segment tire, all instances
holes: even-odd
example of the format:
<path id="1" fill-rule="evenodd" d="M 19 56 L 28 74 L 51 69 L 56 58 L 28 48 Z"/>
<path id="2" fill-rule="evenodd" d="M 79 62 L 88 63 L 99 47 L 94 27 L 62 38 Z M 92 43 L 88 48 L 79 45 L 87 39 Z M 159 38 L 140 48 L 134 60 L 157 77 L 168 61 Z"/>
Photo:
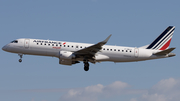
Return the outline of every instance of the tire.
<path id="1" fill-rule="evenodd" d="M 20 64 L 22 61 L 22 59 L 19 59 Z"/>
<path id="2" fill-rule="evenodd" d="M 84 67 L 84 70 L 87 71 L 89 70 L 89 67 Z"/>
<path id="3" fill-rule="evenodd" d="M 85 63 L 84 64 L 84 70 L 87 71 L 89 70 L 89 63 L 87 62 Z"/>

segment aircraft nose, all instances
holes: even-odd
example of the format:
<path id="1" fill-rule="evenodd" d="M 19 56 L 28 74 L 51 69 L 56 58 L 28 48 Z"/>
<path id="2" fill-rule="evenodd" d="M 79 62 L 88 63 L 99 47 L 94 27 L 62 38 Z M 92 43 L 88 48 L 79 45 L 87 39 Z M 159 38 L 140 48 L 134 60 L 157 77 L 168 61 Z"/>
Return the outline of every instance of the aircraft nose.
<path id="1" fill-rule="evenodd" d="M 7 46 L 6 45 L 2 47 L 2 50 L 6 51 Z"/>

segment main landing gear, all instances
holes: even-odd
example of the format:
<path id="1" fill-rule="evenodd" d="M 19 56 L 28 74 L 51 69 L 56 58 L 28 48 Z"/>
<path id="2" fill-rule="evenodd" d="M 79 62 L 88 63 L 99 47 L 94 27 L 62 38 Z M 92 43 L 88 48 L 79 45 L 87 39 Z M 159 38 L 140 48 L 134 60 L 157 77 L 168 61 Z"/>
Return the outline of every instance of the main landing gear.
<path id="1" fill-rule="evenodd" d="M 18 54 L 20 57 L 19 62 L 21 63 L 22 62 L 22 58 L 23 54 Z"/>
<path id="2" fill-rule="evenodd" d="M 87 71 L 89 70 L 89 65 L 88 60 L 84 60 L 84 70 Z"/>

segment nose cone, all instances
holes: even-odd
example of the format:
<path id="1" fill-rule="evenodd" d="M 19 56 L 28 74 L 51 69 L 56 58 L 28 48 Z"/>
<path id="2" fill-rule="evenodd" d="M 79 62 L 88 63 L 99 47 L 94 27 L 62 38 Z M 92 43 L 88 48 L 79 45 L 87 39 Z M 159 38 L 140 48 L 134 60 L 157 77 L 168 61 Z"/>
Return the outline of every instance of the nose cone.
<path id="1" fill-rule="evenodd" d="M 7 47 L 6 45 L 2 47 L 2 50 L 6 51 Z"/>

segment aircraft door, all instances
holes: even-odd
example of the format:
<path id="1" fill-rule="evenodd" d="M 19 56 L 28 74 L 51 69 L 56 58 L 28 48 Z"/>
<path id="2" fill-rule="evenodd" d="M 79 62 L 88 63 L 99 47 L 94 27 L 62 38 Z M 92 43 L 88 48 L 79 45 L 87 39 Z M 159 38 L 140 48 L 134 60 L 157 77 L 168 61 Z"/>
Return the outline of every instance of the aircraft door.
<path id="1" fill-rule="evenodd" d="M 135 48 L 134 51 L 135 58 L 138 58 L 139 54 L 139 49 L 137 48 Z"/>
<path id="2" fill-rule="evenodd" d="M 24 46 L 25 48 L 29 48 L 29 39 L 25 39 L 24 42 Z"/>

